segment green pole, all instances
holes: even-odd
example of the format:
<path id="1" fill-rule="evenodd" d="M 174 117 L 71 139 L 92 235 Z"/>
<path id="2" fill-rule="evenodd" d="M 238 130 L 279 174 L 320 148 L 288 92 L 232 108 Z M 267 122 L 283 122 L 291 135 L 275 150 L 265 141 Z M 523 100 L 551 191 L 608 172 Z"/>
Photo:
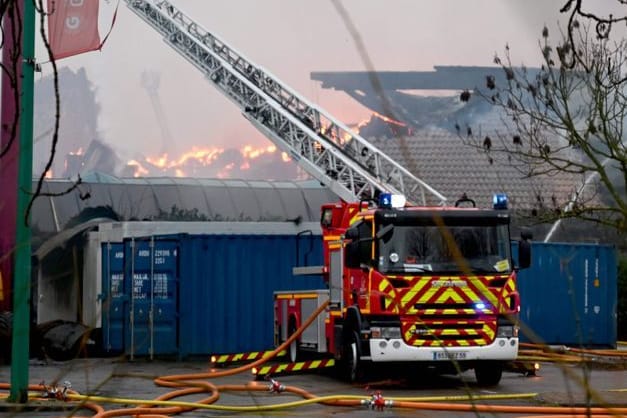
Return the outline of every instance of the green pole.
<path id="1" fill-rule="evenodd" d="M 33 0 L 22 0 L 23 9 L 22 82 L 20 117 L 20 141 L 18 167 L 18 177 L 16 231 L 16 248 L 14 262 L 14 282 L 12 352 L 10 402 L 26 403 L 28 399 L 30 314 L 31 248 L 31 234 L 29 221 L 24 217 L 31 197 L 32 181 L 33 102 L 34 90 L 35 43 L 35 9 Z"/>

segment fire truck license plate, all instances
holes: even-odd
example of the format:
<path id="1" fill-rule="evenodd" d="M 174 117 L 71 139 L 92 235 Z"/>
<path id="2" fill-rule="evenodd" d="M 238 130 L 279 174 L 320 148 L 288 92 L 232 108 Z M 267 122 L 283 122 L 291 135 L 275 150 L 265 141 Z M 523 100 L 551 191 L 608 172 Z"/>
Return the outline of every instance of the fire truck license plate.
<path id="1" fill-rule="evenodd" d="M 442 352 L 438 351 L 433 353 L 434 360 L 462 360 L 466 358 L 466 356 L 467 352 Z"/>

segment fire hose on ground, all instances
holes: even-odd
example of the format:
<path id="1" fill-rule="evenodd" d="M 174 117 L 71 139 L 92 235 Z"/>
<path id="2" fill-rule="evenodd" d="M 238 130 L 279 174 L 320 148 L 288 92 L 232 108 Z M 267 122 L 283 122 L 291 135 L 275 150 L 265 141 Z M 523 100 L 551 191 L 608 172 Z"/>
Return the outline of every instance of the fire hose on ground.
<path id="1" fill-rule="evenodd" d="M 55 387 L 53 391 L 43 384 L 29 386 L 28 390 L 39 391 L 28 395 L 30 399 L 48 399 L 52 397 L 69 402 L 77 409 L 88 409 L 94 412 L 93 418 L 100 418 L 126 416 L 138 416 L 144 418 L 161 418 L 197 409 L 230 412 L 259 412 L 280 410 L 299 407 L 316 403 L 330 406 L 363 407 L 380 410 L 391 407 L 408 409 L 484 413 L 497 413 L 542 414 L 547 416 L 574 417 L 613 417 L 627 415 L 627 408 L 623 407 L 518 406 L 480 404 L 475 402 L 485 400 L 534 398 L 538 393 L 529 393 L 502 395 L 476 395 L 429 397 L 394 397 L 384 398 L 379 391 L 369 396 L 361 395 L 340 395 L 317 396 L 303 389 L 291 386 L 283 385 L 273 379 L 269 385 L 254 382 L 240 385 L 216 385 L 207 380 L 233 375 L 253 369 L 272 359 L 291 344 L 327 307 L 328 301 L 320 306 L 288 339 L 265 357 L 245 365 L 231 369 L 201 373 L 169 375 L 153 379 L 156 385 L 172 388 L 173 390 L 154 399 L 135 399 L 87 395 L 83 395 L 66 387 L 61 390 Z M 303 398 L 295 401 L 252 406 L 216 405 L 221 393 L 231 391 L 260 391 L 291 394 Z M 604 350 L 591 350 L 569 349 L 573 354 L 560 354 L 535 345 L 524 345 L 530 352 L 542 361 L 559 360 L 573 361 L 577 354 L 606 355 L 611 353 Z M 173 400 L 185 396 L 204 393 L 209 396 L 193 402 Z M 100 404 L 121 404 L 138 406 L 106 411 Z M 0 390 L 10 390 L 10 384 L 0 383 Z M 627 357 L 627 353 L 612 353 L 621 358 Z M 453 403 L 465 400 L 470 403 Z M 42 397 L 42 391 L 49 395 Z M 535 414 L 533 418 L 542 418 Z"/>

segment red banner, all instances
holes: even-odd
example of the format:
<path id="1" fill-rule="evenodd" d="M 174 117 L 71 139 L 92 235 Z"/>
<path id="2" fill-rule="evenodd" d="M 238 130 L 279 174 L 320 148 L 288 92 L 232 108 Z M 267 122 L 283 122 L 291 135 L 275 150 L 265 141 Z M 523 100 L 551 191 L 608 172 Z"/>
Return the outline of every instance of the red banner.
<path id="1" fill-rule="evenodd" d="M 48 0 L 48 29 L 50 45 L 55 59 L 60 59 L 85 52 L 100 49 L 101 45 L 98 27 L 99 0 Z"/>

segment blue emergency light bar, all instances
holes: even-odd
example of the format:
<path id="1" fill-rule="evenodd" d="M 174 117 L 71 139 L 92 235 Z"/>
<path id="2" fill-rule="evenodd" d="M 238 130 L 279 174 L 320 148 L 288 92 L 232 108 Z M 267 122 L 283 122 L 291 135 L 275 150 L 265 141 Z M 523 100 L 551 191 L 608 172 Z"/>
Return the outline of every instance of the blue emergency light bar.
<path id="1" fill-rule="evenodd" d="M 508 207 L 508 201 L 507 196 L 508 195 L 500 193 L 502 194 L 494 194 L 493 197 L 493 208 L 497 210 L 506 210 Z"/>
<path id="2" fill-rule="evenodd" d="M 400 208 L 405 206 L 406 200 L 405 196 L 396 194 L 388 193 L 381 193 L 379 196 L 378 206 L 382 208 Z"/>

